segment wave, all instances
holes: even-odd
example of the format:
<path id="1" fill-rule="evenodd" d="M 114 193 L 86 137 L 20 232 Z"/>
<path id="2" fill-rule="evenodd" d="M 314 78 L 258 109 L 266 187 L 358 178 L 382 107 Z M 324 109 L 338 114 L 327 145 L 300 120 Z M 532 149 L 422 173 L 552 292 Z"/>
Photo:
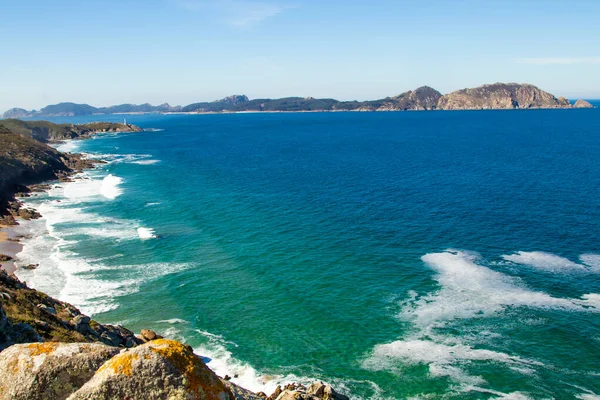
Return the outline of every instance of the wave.
<path id="1" fill-rule="evenodd" d="M 142 165 L 152 165 L 162 162 L 159 160 L 153 159 L 151 160 L 144 160 L 134 161 L 130 162 L 133 164 Z"/>
<path id="2" fill-rule="evenodd" d="M 292 382 L 302 383 L 307 385 L 313 382 L 314 379 L 292 375 L 266 375 L 260 373 L 250 365 L 234 358 L 229 350 L 225 346 L 228 342 L 223 339 L 220 335 L 216 335 L 200 330 L 194 330 L 198 333 L 208 339 L 208 343 L 194 349 L 194 352 L 204 357 L 206 363 L 217 375 L 222 376 L 228 375 L 232 377 L 231 381 L 240 386 L 256 393 L 261 391 L 270 394 L 280 385 Z"/>
<path id="3" fill-rule="evenodd" d="M 140 227 L 137 230 L 138 235 L 141 240 L 145 240 L 157 238 L 157 236 L 155 233 L 154 229 L 150 228 Z"/>
<path id="4" fill-rule="evenodd" d="M 465 343 L 470 339 L 468 335 L 453 336 L 456 326 L 452 325 L 452 329 L 443 329 L 456 321 L 471 320 L 500 316 L 507 308 L 515 309 L 521 307 L 573 312 L 600 313 L 600 294 L 589 293 L 577 298 L 554 297 L 546 293 L 529 289 L 520 279 L 499 272 L 482 265 L 483 261 L 477 253 L 464 251 L 448 250 L 444 252 L 426 254 L 422 258 L 425 264 L 437 273 L 434 277 L 440 288 L 432 293 L 422 296 L 414 292 L 403 302 L 399 317 L 412 323 L 413 331 L 404 338 L 390 343 L 377 345 L 362 362 L 363 369 L 400 372 L 405 364 L 428 365 L 430 376 L 443 376 L 461 384 L 461 391 L 468 391 L 486 382 L 482 377 L 470 375 L 465 368 L 475 362 L 491 362 L 505 366 L 517 372 L 530 374 L 543 364 L 537 361 L 483 348 Z M 558 260 L 554 257 L 532 257 L 528 254 L 527 261 L 552 260 L 557 266 Z M 565 265 L 561 259 L 559 265 Z"/>
<path id="5" fill-rule="evenodd" d="M 549 253 L 536 251 L 532 252 L 519 251 L 513 254 L 501 256 L 504 260 L 523 265 L 530 266 L 539 270 L 555 273 L 587 272 L 591 271 L 583 265 L 571 261 L 565 258 Z"/>
<path id="6" fill-rule="evenodd" d="M 160 132 L 164 131 L 164 129 L 158 128 L 144 128 L 143 132 Z"/>
<path id="7" fill-rule="evenodd" d="M 170 319 L 157 321 L 159 323 L 178 324 L 188 324 L 189 322 L 185 320 L 177 318 L 172 318 L 174 319 Z"/>
<path id="8" fill-rule="evenodd" d="M 102 181 L 100 189 L 100 193 L 105 197 L 112 200 L 121 195 L 123 191 L 120 187 L 123 181 L 122 178 L 110 174 L 105 177 Z"/>

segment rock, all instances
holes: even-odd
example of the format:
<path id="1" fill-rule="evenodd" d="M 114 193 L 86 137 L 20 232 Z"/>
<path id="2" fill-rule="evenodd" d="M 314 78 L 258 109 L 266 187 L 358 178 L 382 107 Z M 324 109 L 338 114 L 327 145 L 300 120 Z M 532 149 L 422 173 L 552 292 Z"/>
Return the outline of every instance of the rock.
<path id="1" fill-rule="evenodd" d="M 79 388 L 92 377 L 98 368 L 107 360 L 119 353 L 120 350 L 97 344 L 65 344 L 50 342 L 46 343 L 20 344 L 14 345 L 0 353 L 0 400 L 45 400 L 64 399 Z"/>
<path id="2" fill-rule="evenodd" d="M 109 331 L 105 331 L 100 334 L 100 340 L 107 345 L 112 346 L 118 347 L 121 343 L 121 338 L 113 333 Z"/>
<path id="3" fill-rule="evenodd" d="M 497 83 L 489 85 L 484 85 L 479 87 L 459 90 L 443 96 L 439 100 L 437 109 L 454 110 L 500 109 L 520 109 L 543 108 L 571 108 L 570 103 L 564 98 L 557 98 L 550 94 L 532 85 L 527 84 L 507 83 Z"/>
<path id="4" fill-rule="evenodd" d="M 38 268 L 39 266 L 39 264 L 29 264 L 19 267 L 19 268 L 27 270 L 33 270 Z"/>
<path id="5" fill-rule="evenodd" d="M 14 259 L 10 256 L 2 254 L 0 254 L 0 262 L 12 261 L 10 260 Z"/>
<path id="6" fill-rule="evenodd" d="M 87 316 L 81 314 L 76 316 L 71 320 L 71 325 L 73 325 L 78 332 L 85 335 L 85 334 L 92 333 L 92 330 L 89 324 L 90 324 L 91 319 Z"/>
<path id="7" fill-rule="evenodd" d="M 56 315 L 57 313 L 55 309 L 55 308 L 49 306 L 41 303 L 37 305 L 38 308 L 47 312 L 51 314 Z"/>
<path id="8" fill-rule="evenodd" d="M 127 350 L 114 357 L 104 364 L 89 381 L 67 399 L 70 400 L 123 399 L 133 400 L 138 399 L 168 399 L 177 400 L 181 399 L 230 400 L 235 399 L 232 393 L 222 382 L 202 361 L 200 357 L 192 353 L 181 343 L 175 341 L 159 339 L 132 349 Z"/>
<path id="9" fill-rule="evenodd" d="M 225 387 L 229 389 L 233 395 L 235 400 L 263 400 L 267 397 L 263 392 L 264 397 L 261 396 L 260 393 L 254 393 L 239 386 L 235 384 L 230 381 L 222 379 L 222 383 L 226 386 Z"/>
<path id="10" fill-rule="evenodd" d="M 18 216 L 26 220 L 34 219 L 38 219 L 41 218 L 41 214 L 36 211 L 32 209 L 19 208 L 18 212 Z"/>
<path id="11" fill-rule="evenodd" d="M 314 395 L 320 397 L 324 395 L 325 388 L 325 384 L 321 382 L 315 382 L 308 387 L 306 391 L 307 394 Z"/>
<path id="12" fill-rule="evenodd" d="M 154 331 L 145 329 L 142 329 L 141 331 L 141 335 L 144 340 L 147 341 L 151 341 L 159 338 L 159 337 Z"/>
<path id="13" fill-rule="evenodd" d="M 274 400 L 302 400 L 307 399 L 307 397 L 305 397 L 300 393 L 295 391 L 289 390 L 285 390 Z M 309 397 L 308 397 L 309 400 L 311 398 Z"/>
<path id="14" fill-rule="evenodd" d="M 282 392 L 283 391 L 280 385 L 278 385 L 274 392 L 266 399 L 269 400 L 275 400 Z"/>
<path id="15" fill-rule="evenodd" d="M 581 100 L 577 100 L 575 104 L 572 106 L 575 108 L 594 108 L 594 106 L 592 104 L 585 100 L 579 99 Z"/>

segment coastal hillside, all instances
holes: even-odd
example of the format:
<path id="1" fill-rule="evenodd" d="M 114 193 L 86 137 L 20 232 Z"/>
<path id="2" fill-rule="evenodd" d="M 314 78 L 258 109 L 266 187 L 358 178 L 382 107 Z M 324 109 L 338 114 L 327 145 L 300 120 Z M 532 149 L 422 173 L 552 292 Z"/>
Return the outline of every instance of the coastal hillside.
<path id="1" fill-rule="evenodd" d="M 116 106 L 98 108 L 85 104 L 62 103 L 45 107 L 38 111 L 30 111 L 19 108 L 14 108 L 4 113 L 4 118 L 40 117 L 127 113 L 170 113 L 174 112 L 193 113 L 244 112 L 298 112 L 321 111 L 393 111 L 501 109 L 572 108 L 571 104 L 566 98 L 557 97 L 530 84 L 504 83 L 496 83 L 475 88 L 459 90 L 443 96 L 440 92 L 430 87 L 425 86 L 398 95 L 377 100 L 363 101 L 341 101 L 329 98 L 298 97 L 251 99 L 244 95 L 234 95 L 211 102 L 199 102 L 180 107 L 172 107 L 167 103 L 157 106 L 147 104 L 137 105 L 127 104 Z M 588 102 L 580 101 L 577 108 L 593 107 Z"/>
<path id="2" fill-rule="evenodd" d="M 544 108 L 570 108 L 571 105 L 568 100 L 562 97 L 557 98 L 553 95 L 529 84 L 503 83 L 497 83 L 489 85 L 484 85 L 476 88 L 459 90 L 441 97 L 438 103 L 438 108 L 446 110 L 466 110 L 489 109 L 521 109 Z"/>
<path id="3" fill-rule="evenodd" d="M 0 126 L 20 135 L 29 137 L 42 142 L 46 142 L 89 137 L 90 135 L 100 132 L 138 132 L 142 129 L 133 125 L 120 123 L 98 122 L 77 125 L 71 124 L 57 124 L 46 121 L 25 121 L 17 119 L 7 119 L 5 120 L 0 120 Z"/>
<path id="4" fill-rule="evenodd" d="M 147 103 L 139 105 L 131 104 L 124 104 L 98 108 L 87 104 L 80 104 L 69 102 L 61 103 L 47 106 L 39 110 L 26 110 L 22 108 L 13 108 L 5 112 L 3 118 L 21 118 L 44 117 L 71 116 L 79 116 L 99 114 L 134 113 L 159 113 L 180 111 L 181 107 L 172 107 L 167 103 L 162 104 L 157 106 L 153 106 Z"/>
<path id="5" fill-rule="evenodd" d="M 14 133 L 0 125 L 0 216 L 5 213 L 13 194 L 21 189 L 22 185 L 40 182 L 44 180 L 55 179 L 71 170 L 67 165 L 67 160 L 63 154 L 52 148 L 32 138 Z"/>

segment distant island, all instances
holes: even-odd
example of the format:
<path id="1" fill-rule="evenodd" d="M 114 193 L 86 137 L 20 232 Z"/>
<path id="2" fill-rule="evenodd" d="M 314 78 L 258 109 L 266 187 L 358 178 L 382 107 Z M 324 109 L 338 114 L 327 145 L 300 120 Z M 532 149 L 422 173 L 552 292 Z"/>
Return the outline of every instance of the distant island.
<path id="1" fill-rule="evenodd" d="M 216 101 L 195 103 L 185 106 L 171 106 L 166 103 L 159 106 L 126 104 L 99 108 L 86 104 L 62 103 L 47 106 L 38 111 L 14 108 L 3 113 L 3 118 L 23 118 L 96 115 L 100 114 L 167 113 L 212 113 L 235 112 L 301 112 L 324 111 L 397 111 L 438 110 L 472 110 L 517 109 L 580 108 L 593 108 L 591 104 L 584 100 L 579 100 L 573 105 L 565 97 L 557 97 L 530 84 L 505 83 L 496 83 L 475 88 L 461 89 L 445 95 L 430 87 L 425 86 L 390 97 L 378 100 L 366 101 L 341 101 L 326 98 L 322 99 L 295 97 L 276 99 L 250 99 L 244 95 L 234 95 Z"/>

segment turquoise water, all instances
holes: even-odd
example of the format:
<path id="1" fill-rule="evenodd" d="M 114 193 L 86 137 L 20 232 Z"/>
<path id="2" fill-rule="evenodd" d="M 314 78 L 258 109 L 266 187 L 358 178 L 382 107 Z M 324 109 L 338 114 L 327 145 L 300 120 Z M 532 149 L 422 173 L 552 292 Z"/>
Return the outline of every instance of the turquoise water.
<path id="1" fill-rule="evenodd" d="M 31 285 L 73 303 L 101 322 L 120 323 L 132 329 L 150 328 L 192 345 L 218 373 L 238 376 L 234 380 L 254 390 L 272 390 L 280 381 L 325 379 L 353 398 L 372 399 L 440 398 L 595 399 L 600 392 L 600 132 L 600 109 L 491 112 L 334 113 L 140 116 L 127 116 L 128 121 L 150 130 L 142 133 L 99 136 L 92 140 L 67 143 L 62 149 L 91 153 L 109 162 L 72 183 L 56 185 L 49 193 L 27 200 L 45 216 L 28 227 L 39 234 L 26 245 L 20 259 L 41 262 L 37 270 L 19 272 Z M 118 116 L 59 119 L 64 121 L 123 120 Z"/>

